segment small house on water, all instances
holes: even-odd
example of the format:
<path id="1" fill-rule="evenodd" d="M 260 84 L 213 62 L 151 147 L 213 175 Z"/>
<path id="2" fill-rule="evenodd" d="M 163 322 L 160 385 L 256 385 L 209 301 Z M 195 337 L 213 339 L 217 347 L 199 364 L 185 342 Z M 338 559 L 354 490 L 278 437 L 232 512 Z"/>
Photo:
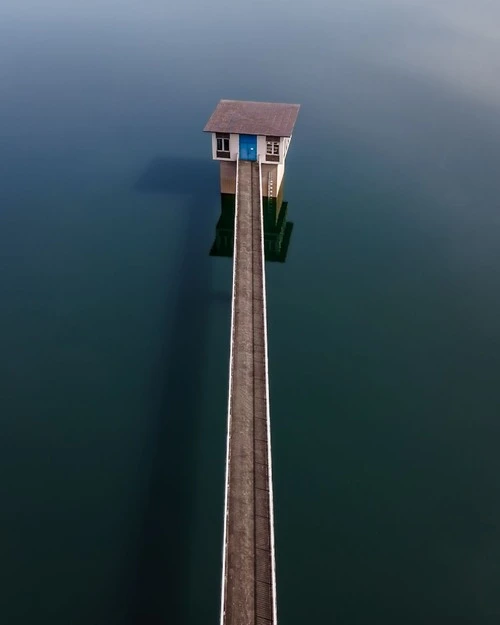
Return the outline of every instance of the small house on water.
<path id="1" fill-rule="evenodd" d="M 235 193 L 236 167 L 236 160 L 262 161 L 262 185 L 264 197 L 278 197 L 284 175 L 286 155 L 291 141 L 293 129 L 298 115 L 300 105 L 293 104 L 228 100 L 221 100 L 203 130 L 212 134 L 212 149 L 213 159 L 221 162 L 221 193 Z"/>
<path id="2" fill-rule="evenodd" d="M 210 254 L 217 256 L 231 256 L 233 252 L 235 195 L 236 191 L 236 168 L 238 160 L 257 161 L 261 162 L 264 228 L 264 247 L 267 260 L 285 262 L 293 224 L 287 221 L 287 202 L 283 201 L 285 161 L 300 106 L 295 104 L 226 100 L 221 100 L 203 130 L 212 134 L 212 158 L 220 162 L 221 213 L 216 230 L 216 238 Z"/>

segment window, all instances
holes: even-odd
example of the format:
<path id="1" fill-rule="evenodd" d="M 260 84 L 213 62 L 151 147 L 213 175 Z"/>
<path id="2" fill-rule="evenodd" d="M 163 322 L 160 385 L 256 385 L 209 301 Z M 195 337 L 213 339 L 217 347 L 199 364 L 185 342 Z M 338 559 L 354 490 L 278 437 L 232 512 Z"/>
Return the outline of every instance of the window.
<path id="1" fill-rule="evenodd" d="M 267 155 L 278 155 L 279 157 L 279 142 L 269 142 L 268 140 L 267 145 L 267 149 L 266 151 Z"/>
<path id="2" fill-rule="evenodd" d="M 279 149 L 280 145 L 280 141 L 279 137 L 272 137 L 266 136 L 266 160 L 271 161 L 279 161 L 279 157 L 280 151 Z"/>
<path id="3" fill-rule="evenodd" d="M 223 158 L 230 158 L 230 135 L 227 133 L 216 133 L 216 142 L 217 156 Z"/>
<path id="4" fill-rule="evenodd" d="M 217 151 L 229 151 L 229 139 L 227 138 L 217 138 Z"/>

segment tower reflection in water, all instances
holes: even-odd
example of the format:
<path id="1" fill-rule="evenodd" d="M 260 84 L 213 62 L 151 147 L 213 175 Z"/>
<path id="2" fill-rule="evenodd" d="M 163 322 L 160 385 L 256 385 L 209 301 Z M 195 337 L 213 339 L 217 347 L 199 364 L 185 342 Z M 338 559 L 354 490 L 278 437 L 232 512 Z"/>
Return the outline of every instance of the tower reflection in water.
<path id="1" fill-rule="evenodd" d="M 262 164 L 263 213 L 265 261 L 284 263 L 286 260 L 293 227 L 293 222 L 287 221 L 288 207 L 288 202 L 283 200 L 284 182 L 284 176 L 279 180 L 275 167 Z M 221 167 L 221 212 L 217 223 L 215 239 L 210 252 L 210 256 L 232 257 L 233 253 L 235 210 L 235 175 L 236 163 L 222 162 Z M 277 183 L 279 183 L 279 188 L 275 193 Z"/>

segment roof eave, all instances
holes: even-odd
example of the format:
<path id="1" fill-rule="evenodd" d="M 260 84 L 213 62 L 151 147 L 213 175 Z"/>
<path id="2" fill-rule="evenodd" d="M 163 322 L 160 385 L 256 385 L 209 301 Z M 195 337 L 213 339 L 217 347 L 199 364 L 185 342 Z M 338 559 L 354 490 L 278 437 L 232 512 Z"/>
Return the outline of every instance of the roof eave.
<path id="1" fill-rule="evenodd" d="M 217 133 L 236 134 L 240 135 L 241 134 L 256 134 L 254 133 L 237 133 L 233 131 L 233 132 L 227 130 L 217 129 L 218 130 L 204 128 L 203 131 L 204 132 L 213 134 Z M 289 138 L 291 137 L 293 133 L 285 134 L 279 134 L 268 132 L 269 133 L 265 133 L 261 134 L 259 133 L 255 136 L 271 136 L 271 135 L 285 138 Z"/>

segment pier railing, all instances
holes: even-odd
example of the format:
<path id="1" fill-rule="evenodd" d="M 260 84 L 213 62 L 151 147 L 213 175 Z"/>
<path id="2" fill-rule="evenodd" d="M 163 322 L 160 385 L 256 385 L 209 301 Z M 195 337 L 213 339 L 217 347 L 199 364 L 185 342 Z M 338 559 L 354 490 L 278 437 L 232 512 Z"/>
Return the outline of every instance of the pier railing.
<path id="1" fill-rule="evenodd" d="M 229 386 L 228 395 L 226 457 L 225 490 L 223 532 L 222 573 L 221 604 L 220 617 L 220 625 L 224 625 L 224 614 L 227 578 L 226 573 L 227 549 L 228 515 L 230 453 L 231 447 L 230 443 L 232 411 L 233 363 L 234 353 L 233 355 L 235 319 L 236 273 L 235 269 L 236 265 L 238 250 L 237 242 L 238 240 L 238 201 L 239 179 L 239 153 L 236 156 L 236 176 L 234 229 L 233 252 L 233 270 L 232 293 L 231 316 L 230 354 L 229 369 Z"/>
<path id="2" fill-rule="evenodd" d="M 271 446 L 265 265 L 262 162 L 259 154 L 256 162 L 236 160 L 236 182 L 234 243 L 227 430 L 221 605 L 221 625 L 277 625 L 277 615 L 274 516 Z"/>
<path id="3" fill-rule="evenodd" d="M 271 565 L 272 581 L 271 586 L 273 618 L 273 625 L 277 625 L 276 573 L 275 552 L 274 507 L 272 465 L 271 441 L 270 410 L 269 375 L 268 365 L 269 361 L 268 356 L 267 310 L 267 306 L 265 260 L 264 235 L 263 199 L 262 178 L 262 163 L 260 154 L 258 158 L 259 166 L 259 180 L 261 240 L 262 268 L 263 302 L 264 331 L 265 370 L 266 392 L 266 415 L 268 450 L 268 470 L 270 521 L 270 545 Z M 271 171 L 268 180 L 270 180 L 272 185 Z"/>

